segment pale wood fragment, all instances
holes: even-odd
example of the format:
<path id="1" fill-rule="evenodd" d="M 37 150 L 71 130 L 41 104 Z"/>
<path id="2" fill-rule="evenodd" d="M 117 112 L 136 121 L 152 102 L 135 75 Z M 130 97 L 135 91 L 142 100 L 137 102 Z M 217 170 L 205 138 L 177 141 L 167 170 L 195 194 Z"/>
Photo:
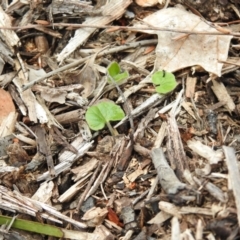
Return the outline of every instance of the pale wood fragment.
<path id="1" fill-rule="evenodd" d="M 184 206 L 186 207 L 181 207 L 179 211 L 182 214 L 199 214 L 212 216 L 214 214 L 212 210 L 213 209 L 206 208 L 194 207 Z"/>
<path id="2" fill-rule="evenodd" d="M 219 150 L 215 151 L 210 147 L 201 143 L 200 141 L 194 140 L 189 140 L 187 143 L 188 147 L 194 152 L 208 160 L 209 164 L 214 165 L 212 164 L 216 164 L 222 161 L 223 159 L 223 154 L 222 150 Z"/>
<path id="3" fill-rule="evenodd" d="M 58 198 L 58 201 L 62 203 L 65 202 L 70 201 L 76 194 L 81 189 L 86 185 L 86 180 L 93 174 L 91 173 L 90 173 L 85 176 L 85 177 L 81 179 L 73 185 Z"/>
<path id="4" fill-rule="evenodd" d="M 83 110 L 81 109 L 76 109 L 78 110 L 74 110 L 69 112 L 63 113 L 56 115 L 55 114 L 55 118 L 57 121 L 58 122 L 63 125 L 65 124 L 77 122 L 82 119 L 83 119 Z"/>
<path id="5" fill-rule="evenodd" d="M 193 78 L 188 76 L 186 80 L 186 89 L 185 96 L 188 98 L 192 98 L 194 97 L 196 82 L 197 82 L 197 78 L 195 77 Z"/>
<path id="6" fill-rule="evenodd" d="M 164 121 L 161 125 L 161 126 L 158 132 L 156 139 L 154 143 L 154 148 L 159 148 L 161 145 L 166 135 L 167 125 L 168 124 Z"/>
<path id="7" fill-rule="evenodd" d="M 102 240 L 114 240 L 115 238 L 109 230 L 103 225 L 99 225 L 98 227 L 97 225 L 93 233 L 93 236 L 97 237 Z"/>
<path id="8" fill-rule="evenodd" d="M 160 201 L 158 205 L 160 210 L 161 210 L 179 219 L 183 218 L 182 217 L 181 214 L 179 210 L 180 210 L 180 208 L 171 203 L 163 201 Z"/>
<path id="9" fill-rule="evenodd" d="M 233 111 L 235 108 L 235 102 L 234 104 L 233 100 L 227 91 L 227 90 L 223 83 L 219 81 L 215 80 L 212 80 L 213 84 L 212 89 L 214 93 L 220 102 L 221 100 L 222 102 L 223 98 L 226 103 L 225 105 L 229 111 Z"/>
<path id="10" fill-rule="evenodd" d="M 172 217 L 172 215 L 163 211 L 162 211 L 158 213 L 157 214 L 157 215 L 149 221 L 148 220 L 148 224 L 158 224 L 160 225 L 170 218 Z"/>
<path id="11" fill-rule="evenodd" d="M 30 138 L 23 135 L 24 134 L 19 134 L 15 135 L 14 133 L 14 136 L 23 142 L 35 147 L 36 147 L 37 143 L 36 145 L 36 141 Z"/>
<path id="12" fill-rule="evenodd" d="M 6 12 L 7 13 L 9 13 L 15 10 L 17 10 L 24 6 L 24 5 L 28 5 L 29 3 L 29 1 L 27 0 L 13 0 L 9 6 L 7 7 Z"/>
<path id="13" fill-rule="evenodd" d="M 56 176 L 60 174 L 62 172 L 69 169 L 74 162 L 74 161 L 78 159 L 82 156 L 92 147 L 93 143 L 93 141 L 91 142 L 82 142 L 82 138 L 81 137 L 77 137 L 71 144 L 78 150 L 78 154 L 72 153 L 71 151 L 67 151 L 67 150 L 62 153 L 59 158 L 60 163 L 54 167 L 55 172 Z M 37 178 L 37 181 L 42 181 L 50 178 L 49 170 Z"/>
<path id="14" fill-rule="evenodd" d="M 22 93 L 20 89 L 22 85 L 28 82 L 28 75 L 26 70 L 23 74 L 23 72 L 22 69 L 27 70 L 24 68 L 22 68 L 24 64 L 23 62 L 21 66 L 18 61 L 15 61 L 16 70 L 18 71 L 18 77 L 16 77 L 13 79 L 13 83 L 16 85 L 17 89 L 20 94 L 20 96 L 28 110 L 28 114 L 30 121 L 37 123 L 37 116 L 36 103 L 37 105 L 36 99 L 34 95 L 30 89 L 27 90 Z"/>
<path id="15" fill-rule="evenodd" d="M 173 217 L 172 221 L 171 224 L 172 222 L 171 231 L 171 240 L 177 240 L 181 239 L 180 232 L 181 234 L 179 221 L 177 217 Z"/>
<path id="16" fill-rule="evenodd" d="M 229 180 L 231 182 L 232 190 L 233 188 L 233 193 L 235 198 L 235 202 L 237 210 L 238 225 L 240 226 L 240 180 L 239 163 L 237 159 L 236 154 L 234 148 L 225 146 L 223 146 L 223 150 L 226 158 L 226 162 L 228 170 Z"/>
<path id="17" fill-rule="evenodd" d="M 204 230 L 203 224 L 201 219 L 199 219 L 197 225 L 195 239 L 198 240 L 202 240 L 203 238 L 203 228 Z"/>
<path id="18" fill-rule="evenodd" d="M 17 118 L 18 114 L 16 112 L 12 112 L 5 118 L 4 118 L 0 126 L 0 137 L 4 137 L 9 135 L 13 133 Z"/>
<path id="19" fill-rule="evenodd" d="M 52 192 L 54 187 L 54 183 L 51 181 L 47 182 L 43 182 L 35 193 L 31 198 L 34 200 L 41 201 L 39 202 L 47 203 L 47 204 L 51 203 Z"/>
<path id="20" fill-rule="evenodd" d="M 16 75 L 16 72 L 8 72 L 10 73 L 0 75 L 0 86 L 3 87 L 4 87 L 9 84 Z"/>
<path id="21" fill-rule="evenodd" d="M 227 201 L 226 193 L 225 195 L 222 190 L 212 183 L 211 182 L 207 182 L 205 185 L 204 182 L 205 181 L 201 179 L 201 180 L 196 177 L 193 177 L 194 181 L 200 186 L 202 186 L 202 184 L 204 184 L 203 186 L 210 194 L 218 200 L 223 203 L 226 203 Z"/>
<path id="22" fill-rule="evenodd" d="M 71 178 L 75 181 L 73 182 L 75 182 L 84 177 L 89 173 L 94 170 L 97 166 L 99 161 L 95 158 L 92 158 L 83 165 L 77 167 L 71 170 L 72 173 L 76 175 Z"/>
<path id="23" fill-rule="evenodd" d="M 1 6 L 0 7 L 0 31 L 4 39 L 3 39 L 8 46 L 10 48 L 13 53 L 14 51 L 13 47 L 19 44 L 19 39 L 17 35 L 13 30 L 7 30 L 2 28 L 6 27 L 10 27 L 12 26 L 10 17 L 5 13 Z"/>
<path id="24" fill-rule="evenodd" d="M 119 18 L 124 12 L 127 7 L 131 4 L 132 0 L 120 0 L 116 1 L 112 0 L 108 1 L 106 5 L 102 7 L 102 16 L 96 17 L 88 17 L 83 23 L 83 24 L 96 25 L 103 25 L 103 26 Z M 61 62 L 87 40 L 90 35 L 96 31 L 96 29 L 94 28 L 84 28 L 76 30 L 75 35 L 69 42 L 62 51 L 57 57 L 57 61 Z"/>
<path id="25" fill-rule="evenodd" d="M 132 117 L 135 118 L 151 108 L 162 102 L 166 99 L 166 95 L 161 95 L 157 93 L 155 94 L 154 94 L 150 97 L 144 102 L 140 105 L 134 109 L 133 110 L 131 113 Z M 126 116 L 117 124 L 113 127 L 116 128 L 118 127 L 127 121 L 129 117 L 127 116 Z"/>

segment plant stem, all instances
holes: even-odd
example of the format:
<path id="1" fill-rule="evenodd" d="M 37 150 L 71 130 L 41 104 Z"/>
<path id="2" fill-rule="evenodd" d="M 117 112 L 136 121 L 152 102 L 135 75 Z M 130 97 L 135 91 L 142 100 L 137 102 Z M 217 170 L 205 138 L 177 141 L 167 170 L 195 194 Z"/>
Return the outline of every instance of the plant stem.
<path id="1" fill-rule="evenodd" d="M 113 128 L 109 122 L 106 122 L 106 124 L 112 136 L 117 136 L 118 134 L 117 130 Z"/>

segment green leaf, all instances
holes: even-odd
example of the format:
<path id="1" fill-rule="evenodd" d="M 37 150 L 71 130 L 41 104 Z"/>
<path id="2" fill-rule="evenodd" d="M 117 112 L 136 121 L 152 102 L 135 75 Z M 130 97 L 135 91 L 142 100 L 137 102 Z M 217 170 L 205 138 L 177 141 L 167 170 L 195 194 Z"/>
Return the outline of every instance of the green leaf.
<path id="1" fill-rule="evenodd" d="M 110 64 L 107 69 L 108 73 L 111 77 L 113 77 L 119 74 L 121 71 L 119 64 L 117 62 L 114 62 L 110 63 Z"/>
<path id="2" fill-rule="evenodd" d="M 51 236 L 60 237 L 58 238 L 64 237 L 63 233 L 60 228 L 46 224 L 44 224 L 27 220 L 19 219 L 15 219 L 12 225 L 13 228 L 15 228 L 19 229 L 33 232 L 47 235 Z M 0 225 L 4 224 L 8 224 L 11 222 L 12 218 L 7 216 L 0 215 Z"/>
<path id="3" fill-rule="evenodd" d="M 88 124 L 91 129 L 96 131 L 101 129 L 104 128 L 105 124 L 110 121 L 118 121 L 123 119 L 125 115 L 121 107 L 110 101 L 102 101 L 97 104 L 93 106 L 90 107 L 87 111 L 85 116 Z"/>
<path id="4" fill-rule="evenodd" d="M 172 73 L 164 71 L 156 71 L 152 76 L 152 81 L 156 86 L 156 90 L 158 93 L 165 94 L 172 91 L 177 85 L 177 83 L 175 77 Z"/>
<path id="5" fill-rule="evenodd" d="M 119 82 L 129 77 L 129 73 L 127 71 L 121 72 L 121 70 L 119 64 L 117 62 L 113 62 L 108 66 L 107 71 L 108 75 L 112 77 L 115 82 Z M 111 80 L 108 76 L 108 82 L 111 83 L 113 82 Z"/>
<path id="6" fill-rule="evenodd" d="M 90 239 L 94 239 L 95 234 L 91 233 L 82 232 L 71 230 L 60 228 L 52 225 L 46 224 L 44 224 L 37 222 L 16 218 L 14 219 L 10 217 L 6 216 L 0 215 L 0 225 L 4 225 L 8 227 L 11 224 L 11 228 L 15 228 L 18 229 L 35 233 L 43 234 L 49 236 L 57 237 L 57 239 L 77 239 L 81 240 Z"/>

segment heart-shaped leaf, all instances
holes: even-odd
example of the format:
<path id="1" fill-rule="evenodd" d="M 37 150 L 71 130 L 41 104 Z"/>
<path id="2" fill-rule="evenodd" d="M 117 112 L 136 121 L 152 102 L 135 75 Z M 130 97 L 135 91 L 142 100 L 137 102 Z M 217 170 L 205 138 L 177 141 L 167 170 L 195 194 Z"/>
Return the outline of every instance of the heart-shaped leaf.
<path id="1" fill-rule="evenodd" d="M 177 84 L 175 77 L 172 73 L 164 71 L 156 71 L 152 76 L 152 81 L 156 86 L 156 90 L 158 93 L 165 94 L 172 91 L 176 86 Z"/>
<path id="2" fill-rule="evenodd" d="M 104 128 L 105 124 L 110 121 L 118 121 L 123 119 L 125 115 L 123 111 L 120 106 L 116 105 L 114 102 L 110 101 L 106 100 L 108 101 L 102 101 L 97 104 L 92 106 L 87 110 L 86 115 L 86 120 L 88 124 L 91 129 L 96 131 L 101 129 Z"/>
<path id="3" fill-rule="evenodd" d="M 119 64 L 116 62 L 112 62 L 108 67 L 107 69 L 108 75 L 112 77 L 115 82 L 120 82 L 120 81 L 125 79 L 129 77 L 129 75 L 127 71 L 121 72 L 121 70 Z M 111 79 L 108 78 L 108 82 L 111 83 L 112 83 Z"/>

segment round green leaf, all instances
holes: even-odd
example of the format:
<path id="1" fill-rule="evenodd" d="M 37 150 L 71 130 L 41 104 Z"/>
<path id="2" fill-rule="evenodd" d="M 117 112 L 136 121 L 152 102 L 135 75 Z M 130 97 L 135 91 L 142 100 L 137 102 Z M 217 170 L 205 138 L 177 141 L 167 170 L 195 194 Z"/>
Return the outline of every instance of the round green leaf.
<path id="1" fill-rule="evenodd" d="M 122 80 L 126 79 L 129 75 L 127 71 L 124 71 L 122 74 L 121 71 L 119 64 L 116 62 L 112 62 L 108 67 L 107 69 L 108 75 L 112 77 L 113 78 L 115 82 L 120 82 Z M 111 83 L 112 83 L 111 79 L 108 78 L 108 82 Z"/>
<path id="2" fill-rule="evenodd" d="M 113 78 L 115 78 L 113 77 L 119 74 L 121 70 L 119 64 L 117 62 L 114 62 L 110 63 L 110 64 L 107 69 L 109 75 Z"/>
<path id="3" fill-rule="evenodd" d="M 86 120 L 88 124 L 91 129 L 96 131 L 101 129 L 104 128 L 106 122 L 113 121 L 117 121 L 123 119 L 125 115 L 121 107 L 110 101 L 102 101 L 95 105 L 90 107 L 87 111 L 86 114 Z"/>
<path id="4" fill-rule="evenodd" d="M 104 128 L 105 124 L 105 120 L 97 106 L 91 106 L 87 111 L 85 117 L 88 124 L 91 129 L 97 131 L 103 128 Z"/>
<path id="5" fill-rule="evenodd" d="M 152 76 L 152 82 L 156 85 L 156 91 L 159 93 L 165 94 L 172 91 L 175 87 L 176 87 L 177 83 L 175 79 L 175 76 L 171 73 L 164 71 L 156 71 Z"/>
<path id="6" fill-rule="evenodd" d="M 119 74 L 115 76 L 114 77 L 115 82 L 120 82 L 120 81 L 125 79 L 129 77 L 129 75 L 127 71 L 123 71 L 125 72 Z"/>

